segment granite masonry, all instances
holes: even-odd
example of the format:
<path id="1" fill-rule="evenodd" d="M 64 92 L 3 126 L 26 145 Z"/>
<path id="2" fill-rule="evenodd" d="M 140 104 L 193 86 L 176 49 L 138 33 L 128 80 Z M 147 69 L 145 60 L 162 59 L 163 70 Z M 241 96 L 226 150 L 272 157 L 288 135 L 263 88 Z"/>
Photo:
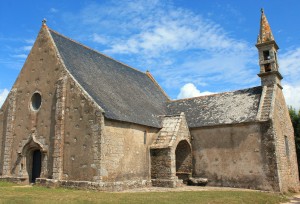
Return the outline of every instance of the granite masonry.
<path id="1" fill-rule="evenodd" d="M 256 45 L 259 55 L 258 75 L 261 79 L 261 86 L 230 92 L 179 100 L 171 100 L 158 84 L 149 72 L 143 73 L 59 34 L 48 27 L 44 21 L 41 29 L 29 55 L 12 89 L 0 110 L 0 179 L 13 182 L 32 183 L 47 186 L 59 186 L 114 191 L 149 186 L 172 187 L 194 183 L 199 183 L 214 186 L 222 186 L 257 189 L 282 192 L 291 191 L 298 191 L 299 185 L 298 169 L 295 151 L 294 134 L 287 107 L 282 91 L 281 82 L 282 78 L 277 61 L 277 45 L 263 10 L 261 14 L 260 31 Z"/>

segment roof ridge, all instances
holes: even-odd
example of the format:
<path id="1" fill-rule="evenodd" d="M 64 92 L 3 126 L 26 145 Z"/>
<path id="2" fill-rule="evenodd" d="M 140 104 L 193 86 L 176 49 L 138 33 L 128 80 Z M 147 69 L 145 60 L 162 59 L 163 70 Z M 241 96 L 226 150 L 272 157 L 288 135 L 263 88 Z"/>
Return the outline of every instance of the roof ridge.
<path id="1" fill-rule="evenodd" d="M 150 71 L 147 70 L 145 74 L 149 77 L 152 82 L 157 86 L 162 93 L 166 96 L 169 101 L 171 101 L 170 97 L 166 94 L 166 93 L 161 87 L 158 82 L 157 82 L 153 76 L 150 72 Z"/>
<path id="2" fill-rule="evenodd" d="M 66 36 L 61 34 L 58 32 L 48 27 L 47 27 L 48 29 L 56 34 L 73 42 L 87 49 L 97 53 L 98 54 L 99 54 L 114 61 L 123 65 L 134 70 L 135 71 L 139 72 L 145 75 L 146 75 L 146 73 L 141 71 L 126 64 L 111 57 L 107 55 L 102 53 L 99 51 L 85 45 Z"/>
<path id="3" fill-rule="evenodd" d="M 199 98 L 204 98 L 212 96 L 220 95 L 222 94 L 233 93 L 239 91 L 243 91 L 248 89 L 252 89 L 257 88 L 262 86 L 256 86 L 254 87 L 253 87 L 242 89 L 230 91 L 223 92 L 212 94 L 199 96 L 187 98 L 181 99 L 179 99 L 168 101 L 169 103 L 174 102 L 182 101 L 187 100 L 191 100 Z"/>

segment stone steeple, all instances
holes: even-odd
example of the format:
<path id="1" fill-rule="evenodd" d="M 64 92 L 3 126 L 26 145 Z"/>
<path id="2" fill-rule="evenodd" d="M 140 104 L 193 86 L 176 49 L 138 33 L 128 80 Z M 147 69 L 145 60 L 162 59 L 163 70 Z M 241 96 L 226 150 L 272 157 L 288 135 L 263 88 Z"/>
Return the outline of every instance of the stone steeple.
<path id="1" fill-rule="evenodd" d="M 257 76 L 261 77 L 262 86 L 271 86 L 277 84 L 280 88 L 281 86 L 281 81 L 282 77 L 279 71 L 278 61 L 277 56 L 277 52 L 279 48 L 275 40 L 271 29 L 263 9 L 261 11 L 261 15 L 260 28 L 256 46 L 258 50 L 259 54 L 259 58 L 260 72 Z"/>
<path id="2" fill-rule="evenodd" d="M 260 43 L 264 43 L 270 41 L 274 41 L 274 37 L 271 30 L 270 26 L 266 17 L 264 13 L 264 11 L 265 10 L 261 9 L 261 13 L 260 28 L 259 35 L 257 41 L 258 45 Z"/>

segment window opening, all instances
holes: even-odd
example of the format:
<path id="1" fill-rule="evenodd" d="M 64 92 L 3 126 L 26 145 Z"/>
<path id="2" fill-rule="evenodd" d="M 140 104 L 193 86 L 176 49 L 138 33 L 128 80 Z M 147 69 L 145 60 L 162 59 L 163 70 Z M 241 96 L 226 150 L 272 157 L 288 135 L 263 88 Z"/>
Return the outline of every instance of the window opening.
<path id="1" fill-rule="evenodd" d="M 270 60 L 271 56 L 270 58 L 270 54 L 269 50 L 265 50 L 267 51 L 263 51 L 264 60 Z"/>
<path id="2" fill-rule="evenodd" d="M 34 93 L 31 99 L 31 106 L 33 110 L 38 110 L 40 108 L 41 104 L 41 95 L 38 93 Z"/>
<path id="3" fill-rule="evenodd" d="M 266 72 L 270 72 L 271 70 L 271 65 L 272 64 L 268 63 L 264 65 L 265 71 Z"/>
<path id="4" fill-rule="evenodd" d="M 274 53 L 276 65 L 276 69 L 278 69 L 278 64 L 277 57 L 277 53 L 275 51 Z"/>
<path id="5" fill-rule="evenodd" d="M 285 138 L 285 144 L 286 156 L 288 156 L 288 158 L 290 153 L 289 150 L 289 142 L 287 136 L 283 137 Z"/>
<path id="6" fill-rule="evenodd" d="M 144 144 L 146 144 L 147 140 L 147 131 L 144 131 Z"/>

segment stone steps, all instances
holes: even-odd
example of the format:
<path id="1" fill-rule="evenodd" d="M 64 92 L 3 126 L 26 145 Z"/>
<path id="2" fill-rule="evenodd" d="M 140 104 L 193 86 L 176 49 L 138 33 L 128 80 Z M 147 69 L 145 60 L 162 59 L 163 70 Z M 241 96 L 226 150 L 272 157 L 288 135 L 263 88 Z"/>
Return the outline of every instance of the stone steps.
<path id="1" fill-rule="evenodd" d="M 267 87 L 266 93 L 264 98 L 263 100 L 263 104 L 261 108 L 261 115 L 260 119 L 262 120 L 266 120 L 269 119 L 269 115 L 270 113 L 272 100 L 273 96 L 272 97 L 273 91 L 273 87 Z"/>

